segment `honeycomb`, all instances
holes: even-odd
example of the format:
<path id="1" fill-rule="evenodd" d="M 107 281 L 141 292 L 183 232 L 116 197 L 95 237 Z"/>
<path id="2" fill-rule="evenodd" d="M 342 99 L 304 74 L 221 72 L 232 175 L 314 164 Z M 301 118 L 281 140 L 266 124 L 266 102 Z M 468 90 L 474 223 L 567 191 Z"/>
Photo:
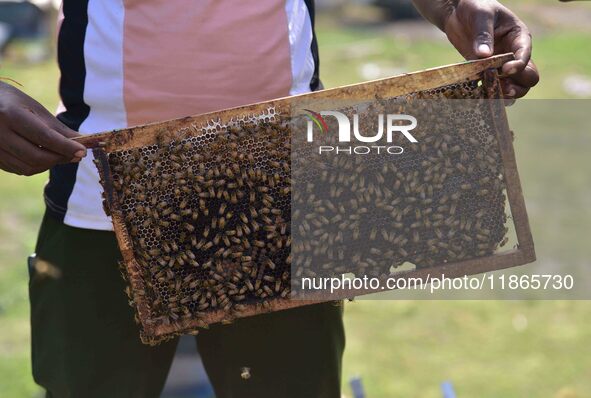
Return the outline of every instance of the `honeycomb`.
<path id="1" fill-rule="evenodd" d="M 488 97 L 479 79 L 395 98 L 379 98 L 364 106 L 374 112 L 421 114 L 420 125 L 413 132 L 420 143 L 408 147 L 394 162 L 383 156 L 330 156 L 319 159 L 291 130 L 305 127 L 305 118 L 277 114 L 272 106 L 260 115 L 249 115 L 228 125 L 210 122 L 199 135 L 168 142 L 157 137 L 153 145 L 105 153 L 106 163 L 97 162 L 104 188 L 113 195 L 106 203 L 106 212 L 121 214 L 124 238 L 130 242 L 134 263 L 122 263 L 122 274 L 129 282 L 130 303 L 136 308 L 144 342 L 152 344 L 181 333 L 195 333 L 215 320 L 230 321 L 234 318 L 277 309 L 276 302 L 289 299 L 299 286 L 298 277 L 349 273 L 383 277 L 395 272 L 397 267 L 408 261 L 420 269 L 490 255 L 507 241 L 503 164 L 489 110 L 483 98 Z M 476 104 L 468 109 L 432 99 L 473 99 Z M 166 326 L 167 333 L 153 334 L 154 327 Z M 348 105 L 342 111 L 349 114 L 360 108 Z"/>
<path id="2" fill-rule="evenodd" d="M 333 151 L 318 156 L 313 147 L 319 145 L 338 146 L 336 134 L 324 134 L 320 143 L 304 142 L 305 120 L 296 125 L 292 150 L 292 237 L 293 241 L 292 288 L 303 296 L 306 292 L 298 290 L 302 277 L 326 277 L 344 274 L 385 278 L 406 262 L 420 269 L 491 255 L 507 242 L 506 186 L 503 177 L 504 170 L 488 100 L 484 100 L 484 90 L 477 80 L 398 98 L 374 101 L 340 109 L 351 121 L 353 114 L 363 115 L 359 124 L 370 131 L 375 131 L 379 114 L 399 114 L 418 115 L 419 123 L 412 133 L 419 143 L 404 146 L 404 152 L 393 157 L 375 150 L 362 155 L 337 154 Z M 335 118 L 325 118 L 330 132 L 338 129 Z M 385 138 L 370 145 L 386 148 L 388 144 Z"/>

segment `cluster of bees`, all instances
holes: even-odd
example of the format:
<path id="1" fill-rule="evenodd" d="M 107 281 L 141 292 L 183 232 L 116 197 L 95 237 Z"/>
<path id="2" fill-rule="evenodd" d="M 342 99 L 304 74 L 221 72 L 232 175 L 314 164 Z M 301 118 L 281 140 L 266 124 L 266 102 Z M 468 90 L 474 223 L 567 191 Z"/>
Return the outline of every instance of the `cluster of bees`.
<path id="1" fill-rule="evenodd" d="M 291 239 L 290 228 L 290 146 L 288 125 L 267 123 L 245 128 L 236 127 L 180 141 L 111 153 L 109 159 L 113 189 L 117 196 L 136 259 L 143 269 L 147 291 L 141 293 L 149 297 L 151 316 L 166 323 L 197 318 L 208 311 L 224 310 L 230 319 L 234 313 L 244 311 L 249 303 L 267 308 L 270 297 L 287 297 L 290 292 L 290 274 L 289 270 Z"/>
<path id="2" fill-rule="evenodd" d="M 375 100 L 375 112 L 417 114 L 420 126 L 414 132 L 419 142 L 405 147 L 405 153 L 393 158 L 385 155 L 353 156 L 340 154 L 320 157 L 304 143 L 293 141 L 293 132 L 306 123 L 302 119 L 282 120 L 278 118 L 256 123 L 246 123 L 205 131 L 200 135 L 171 142 L 159 140 L 154 145 L 109 153 L 108 160 L 113 192 L 137 261 L 141 268 L 146 291 L 133 293 L 147 298 L 151 319 L 170 325 L 188 319 L 200 321 L 210 311 L 223 311 L 229 320 L 253 305 L 262 312 L 272 309 L 272 300 L 289 297 L 298 287 L 300 277 L 349 273 L 382 276 L 390 274 L 394 268 L 406 262 L 425 267 L 489 255 L 504 243 L 506 218 L 502 161 L 494 134 L 481 107 L 475 110 L 447 110 L 447 118 L 430 103 L 404 100 Z M 461 97 L 465 86 L 449 89 Z"/>
<path id="3" fill-rule="evenodd" d="M 506 202 L 502 160 L 486 101 L 437 101 L 406 98 L 402 100 L 376 101 L 363 107 L 363 114 L 359 113 L 362 126 L 372 126 L 378 114 L 397 113 L 417 115 L 418 125 L 412 132 L 418 143 L 404 143 L 404 152 L 399 155 L 371 154 L 359 155 L 319 153 L 311 147 L 321 145 L 336 145 L 336 135 L 325 134 L 321 142 L 308 143 L 303 140 L 294 141 L 292 169 L 292 220 L 294 292 L 300 287 L 302 277 L 325 277 L 351 273 L 357 276 L 387 277 L 401 264 L 410 263 L 419 269 L 491 255 L 507 242 Z M 326 118 L 329 131 L 338 131 L 332 119 Z M 357 112 L 359 106 L 346 109 L 343 113 L 351 115 Z"/>

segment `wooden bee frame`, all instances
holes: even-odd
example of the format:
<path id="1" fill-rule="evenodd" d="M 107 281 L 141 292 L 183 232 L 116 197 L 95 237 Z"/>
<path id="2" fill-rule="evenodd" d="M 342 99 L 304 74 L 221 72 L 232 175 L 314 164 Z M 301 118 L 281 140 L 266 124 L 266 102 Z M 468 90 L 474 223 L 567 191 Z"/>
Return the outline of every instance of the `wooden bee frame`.
<path id="1" fill-rule="evenodd" d="M 150 302 L 144 293 L 148 287 L 142 274 L 125 220 L 125 213 L 115 190 L 108 160 L 108 154 L 115 152 L 175 141 L 219 130 L 219 126 L 228 125 L 240 120 L 255 120 L 271 115 L 290 115 L 295 101 L 310 98 L 316 101 L 355 98 L 361 99 L 390 98 L 433 89 L 478 78 L 483 80 L 487 99 L 502 99 L 500 85 L 496 69 L 513 58 L 511 53 L 477 61 L 472 61 L 374 81 L 238 107 L 210 113 L 87 136 L 76 139 L 93 150 L 104 190 L 105 208 L 112 218 L 114 229 L 123 258 L 122 270 L 130 285 L 131 297 L 140 323 L 142 340 L 147 343 L 155 343 L 175 335 L 192 332 L 207 324 L 219 322 L 228 318 L 228 314 L 223 310 L 208 311 L 207 315 L 198 319 L 180 319 L 173 323 L 154 316 Z M 525 264 L 535 260 L 535 254 L 513 148 L 512 137 L 501 101 L 489 101 L 494 119 L 494 125 L 505 172 L 506 193 L 515 229 L 518 244 L 516 248 L 490 256 L 398 273 L 392 276 L 396 278 L 417 278 L 425 280 L 439 276 L 456 277 L 507 268 Z M 242 317 L 330 300 L 337 300 L 372 291 L 350 292 L 343 290 L 328 298 L 321 296 L 306 296 L 306 300 L 293 300 L 276 296 L 268 301 L 266 306 L 248 306 L 233 316 Z"/>

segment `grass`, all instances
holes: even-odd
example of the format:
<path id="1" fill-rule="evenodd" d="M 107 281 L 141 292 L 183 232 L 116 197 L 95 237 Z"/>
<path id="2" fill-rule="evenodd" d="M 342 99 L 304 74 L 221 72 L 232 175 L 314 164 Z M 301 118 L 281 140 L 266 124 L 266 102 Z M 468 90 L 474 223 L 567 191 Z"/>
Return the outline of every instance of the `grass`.
<path id="1" fill-rule="evenodd" d="M 347 304 L 345 320 L 348 332 L 344 366 L 344 379 L 361 374 L 369 397 L 440 397 L 439 382 L 451 379 L 460 397 L 531 397 L 582 398 L 591 396 L 591 306 L 585 301 L 359 301 Z M 510 110 L 512 128 L 516 131 L 516 151 L 539 259 L 536 267 L 569 270 L 588 267 L 588 237 L 591 215 L 587 208 L 591 195 L 591 179 L 586 169 L 591 145 L 585 120 L 587 103 L 530 101 Z M 0 345 L 0 397 L 31 397 L 38 393 L 30 374 L 26 256 L 33 250 L 36 231 L 43 209 L 41 191 L 46 175 L 24 178 L 1 173 L 0 178 Z M 409 71 L 458 61 L 459 57 L 444 40 L 397 38 L 381 28 L 363 29 L 337 26 L 333 21 L 322 19 L 318 30 L 322 57 L 322 78 L 327 87 L 360 81 L 363 64 L 372 63 L 386 69 Z M 531 92 L 531 98 L 568 98 L 562 87 L 562 78 L 573 73 L 591 75 L 591 32 L 563 29 L 559 32 L 536 37 L 534 55 L 542 74 L 542 83 Z M 31 67 L 6 64 L 0 68 L 0 76 L 10 76 L 24 85 L 23 89 L 51 110 L 56 106 L 57 68 L 50 62 Z M 571 122 L 567 131 L 561 123 L 564 119 Z"/>
<path id="2" fill-rule="evenodd" d="M 0 172 L 0 248 L 0 376 L 0 397 L 32 397 L 39 391 L 31 377 L 29 342 L 30 336 L 27 284 L 28 276 L 25 258 L 33 251 L 38 224 L 43 211 L 42 188 L 47 176 L 43 174 L 27 178 Z M 31 67 L 24 67 L 12 64 L 4 64 L 0 69 L 0 76 L 8 76 L 22 84 L 22 89 L 49 109 L 55 109 L 57 102 L 56 92 L 57 86 L 57 67 L 52 61 Z"/>
<path id="3" fill-rule="evenodd" d="M 349 304 L 346 310 L 346 320 L 349 337 L 345 360 L 345 375 L 358 374 L 363 376 L 369 397 L 440 397 L 439 384 L 444 380 L 452 380 L 460 397 L 566 397 L 565 391 L 572 391 L 578 397 L 587 397 L 591 387 L 588 380 L 590 370 L 588 343 L 591 333 L 584 320 L 591 312 L 587 303 L 568 301 L 546 302 L 519 302 L 503 301 L 391 302 L 374 301 Z M 523 329 L 514 326 L 518 319 L 527 319 L 527 327 Z"/>

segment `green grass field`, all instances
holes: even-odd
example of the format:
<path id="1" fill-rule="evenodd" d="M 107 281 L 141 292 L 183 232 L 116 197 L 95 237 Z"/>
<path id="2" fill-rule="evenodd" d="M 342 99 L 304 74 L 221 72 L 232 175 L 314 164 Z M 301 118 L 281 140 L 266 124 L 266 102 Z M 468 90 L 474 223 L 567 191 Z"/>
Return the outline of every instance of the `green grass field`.
<path id="1" fill-rule="evenodd" d="M 364 301 L 360 300 L 346 305 L 347 345 L 344 366 L 344 381 L 354 375 L 362 376 L 369 397 L 440 397 L 439 382 L 451 379 L 460 397 L 539 397 L 582 398 L 591 396 L 591 307 L 587 301 Z M 541 103 L 510 110 L 512 126 L 516 133 L 516 152 L 538 254 L 539 266 L 583 269 L 591 264 L 589 246 L 591 186 L 588 156 L 591 146 L 588 123 L 572 124 L 567 135 L 550 112 L 543 111 L 553 104 Z M 32 397 L 39 393 L 30 375 L 26 256 L 33 250 L 36 232 L 43 209 L 41 190 L 47 175 L 26 178 L 0 173 L 0 397 Z M 371 63 L 387 70 L 410 71 L 458 61 L 459 57 L 445 41 L 431 38 L 397 38 L 382 27 L 366 29 L 338 25 L 331 19 L 320 18 L 319 36 L 322 58 L 321 74 L 326 87 L 362 81 L 364 64 Z M 546 31 L 536 36 L 534 56 L 542 74 L 542 83 L 531 92 L 531 98 L 569 98 L 562 86 L 563 77 L 573 74 L 591 75 L 591 30 L 563 28 L 554 32 Z M 52 110 L 56 107 L 57 68 L 51 61 L 30 68 L 7 63 L 0 68 L 0 76 L 8 76 L 22 83 L 24 90 Z M 562 102 L 558 109 L 579 109 L 575 116 L 584 115 L 585 104 L 580 102 L 572 105 Z M 529 122 L 534 119 L 546 128 L 536 129 Z M 534 2 L 515 2 L 526 9 Z"/>

